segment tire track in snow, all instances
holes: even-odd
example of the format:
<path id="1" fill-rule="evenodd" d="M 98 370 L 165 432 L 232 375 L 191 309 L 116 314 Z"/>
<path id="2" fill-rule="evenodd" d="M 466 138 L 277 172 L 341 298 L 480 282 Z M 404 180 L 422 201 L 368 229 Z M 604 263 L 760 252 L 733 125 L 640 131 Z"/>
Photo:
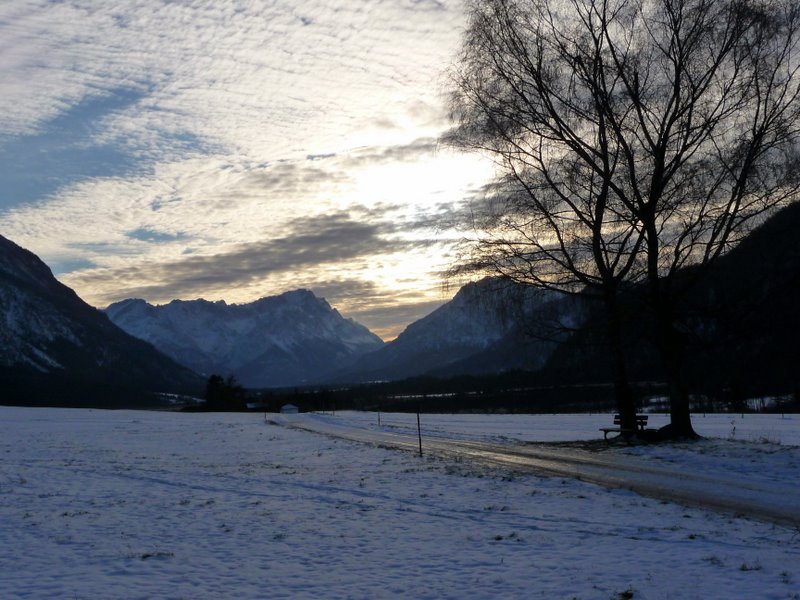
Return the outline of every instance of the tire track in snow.
<path id="1" fill-rule="evenodd" d="M 248 499 L 291 501 L 294 496 L 288 490 L 293 490 L 306 493 L 305 498 L 320 504 L 325 504 L 337 507 L 345 506 L 358 510 L 371 509 L 369 502 L 380 501 L 393 506 L 393 511 L 449 520 L 469 519 L 478 521 L 484 512 L 476 509 L 462 509 L 455 515 L 450 507 L 446 510 L 433 499 L 429 500 L 401 498 L 368 490 L 360 490 L 328 484 L 319 484 L 300 481 L 279 480 L 272 477 L 262 478 L 248 476 L 244 477 L 233 475 L 184 472 L 180 473 L 138 468 L 102 470 L 96 468 L 76 467 L 72 464 L 54 465 L 44 461 L 29 461 L 30 465 L 40 470 L 60 473 L 79 474 L 87 478 L 95 478 L 101 480 L 122 479 L 142 484 L 211 495 L 230 495 Z M 206 482 L 211 476 L 222 485 L 210 485 Z M 269 486 L 270 490 L 264 490 L 265 485 Z"/>

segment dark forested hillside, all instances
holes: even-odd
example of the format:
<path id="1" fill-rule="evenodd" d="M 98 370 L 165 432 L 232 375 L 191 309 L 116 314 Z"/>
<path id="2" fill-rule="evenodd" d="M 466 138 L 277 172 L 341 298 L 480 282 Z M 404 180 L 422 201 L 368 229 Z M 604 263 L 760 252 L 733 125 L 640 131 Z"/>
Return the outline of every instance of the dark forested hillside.
<path id="1" fill-rule="evenodd" d="M 47 266 L 33 254 L 0 236 L 0 402 L 19 404 L 48 404 L 114 406 L 153 403 L 153 392 L 200 392 L 203 382 L 197 375 L 158 352 L 151 345 L 130 336 L 111 323 L 103 313 L 83 302 L 73 291 L 56 280 Z"/>
<path id="2" fill-rule="evenodd" d="M 784 208 L 755 230 L 736 247 L 706 270 L 689 269 L 679 275 L 674 284 L 686 289 L 679 311 L 681 330 L 689 342 L 687 361 L 692 391 L 718 400 L 732 401 L 756 395 L 794 393 L 800 388 L 800 303 L 800 203 Z M 554 382 L 568 380 L 587 382 L 606 381 L 608 377 L 607 353 L 603 345 L 601 324 L 595 319 L 588 319 L 584 329 L 558 348 L 540 374 L 543 380 Z M 648 309 L 640 289 L 633 288 L 624 297 L 626 353 L 631 376 L 636 380 L 659 380 L 661 374 L 650 328 Z"/>

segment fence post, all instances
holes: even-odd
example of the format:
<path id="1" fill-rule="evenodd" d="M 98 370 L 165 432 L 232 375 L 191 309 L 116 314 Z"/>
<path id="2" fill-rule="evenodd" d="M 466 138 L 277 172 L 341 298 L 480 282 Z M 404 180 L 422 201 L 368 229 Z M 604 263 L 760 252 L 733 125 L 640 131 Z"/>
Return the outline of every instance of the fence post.
<path id="1" fill-rule="evenodd" d="M 419 405 L 417 408 L 417 415 L 416 413 L 418 430 L 419 450 L 419 456 L 421 457 L 423 456 L 421 431 L 420 420 Z"/>

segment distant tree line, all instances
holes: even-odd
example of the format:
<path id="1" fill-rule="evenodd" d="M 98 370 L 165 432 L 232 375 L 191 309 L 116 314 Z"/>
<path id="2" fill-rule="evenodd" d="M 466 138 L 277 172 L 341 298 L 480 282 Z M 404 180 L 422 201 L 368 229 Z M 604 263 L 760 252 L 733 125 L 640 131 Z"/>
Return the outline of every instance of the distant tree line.
<path id="1" fill-rule="evenodd" d="M 261 411 L 276 412 L 285 404 L 295 404 L 302 411 L 334 412 L 340 410 L 361 410 L 391 412 L 456 413 L 470 412 L 536 414 L 582 412 L 608 412 L 616 409 L 615 389 L 611 382 L 597 383 L 588 379 L 565 385 L 557 372 L 548 374 L 523 371 L 513 371 L 508 373 L 479 376 L 467 375 L 449 378 L 420 377 L 397 381 L 346 386 L 275 389 L 249 392 L 249 400 L 258 404 Z M 695 412 L 800 412 L 800 393 L 790 394 L 779 404 L 760 407 L 747 405 L 747 396 L 742 390 L 728 389 L 712 395 L 697 393 L 690 396 L 690 409 Z M 631 384 L 636 410 L 645 410 L 659 398 L 668 398 L 668 385 L 655 381 L 641 381 Z"/>
<path id="2" fill-rule="evenodd" d="M 243 387 L 238 383 L 232 374 L 226 378 L 216 374 L 210 376 L 206 384 L 205 399 L 205 406 L 208 410 L 217 411 L 237 411 L 246 410 L 247 395 Z"/>

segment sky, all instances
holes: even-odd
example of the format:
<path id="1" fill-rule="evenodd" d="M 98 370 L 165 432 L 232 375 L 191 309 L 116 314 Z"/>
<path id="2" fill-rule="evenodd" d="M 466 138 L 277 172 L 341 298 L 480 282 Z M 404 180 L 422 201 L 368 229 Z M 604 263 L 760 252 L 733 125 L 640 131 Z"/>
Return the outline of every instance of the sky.
<path id="1" fill-rule="evenodd" d="M 455 261 L 453 244 L 462 235 L 451 226 L 492 174 L 489 162 L 477 156 L 457 154 L 438 141 L 448 127 L 446 69 L 455 62 L 466 22 L 462 0 L 4 0 L 0 10 L 0 234 L 41 256 L 60 280 L 97 308 L 130 297 L 157 303 L 196 298 L 241 303 L 299 288 L 309 289 L 388 340 L 453 295 L 441 274 Z"/>

